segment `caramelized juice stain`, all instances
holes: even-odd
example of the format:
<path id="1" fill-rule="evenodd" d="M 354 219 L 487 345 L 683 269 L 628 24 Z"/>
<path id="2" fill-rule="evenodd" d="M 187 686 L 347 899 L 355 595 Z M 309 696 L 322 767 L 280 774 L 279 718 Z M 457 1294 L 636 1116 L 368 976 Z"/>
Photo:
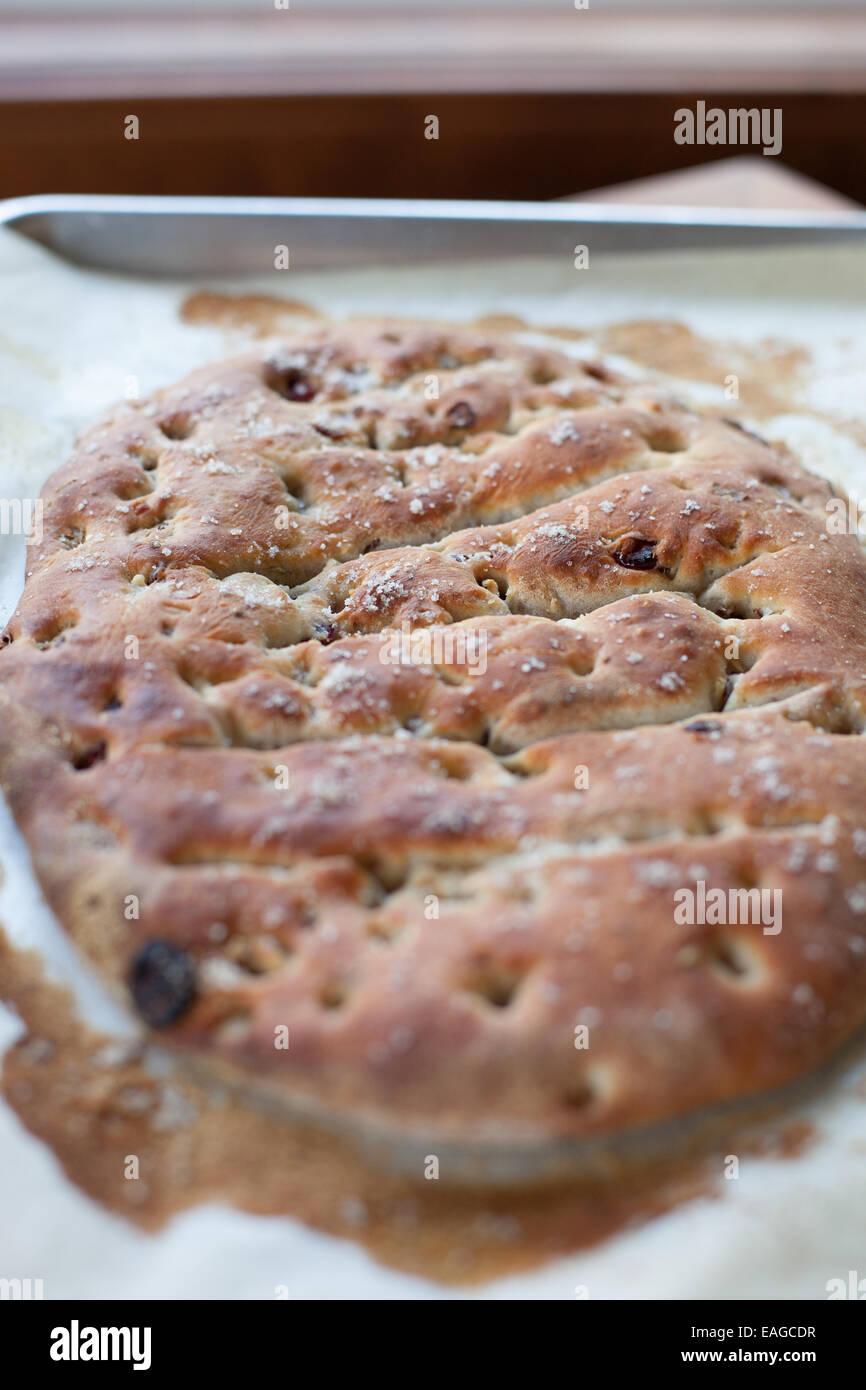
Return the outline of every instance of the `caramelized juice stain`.
<path id="1" fill-rule="evenodd" d="M 724 387 L 736 376 L 737 396 L 730 402 L 734 408 L 757 418 L 766 418 L 791 408 L 801 390 L 810 361 L 809 353 L 802 347 L 768 337 L 753 347 L 704 338 L 683 323 L 672 320 L 636 320 L 611 325 L 593 332 L 593 336 L 603 352 L 626 356 L 639 365 L 670 376 Z"/>
<path id="2" fill-rule="evenodd" d="M 231 295 L 207 291 L 198 291 L 187 296 L 179 310 L 181 321 L 191 324 L 202 324 L 235 332 L 244 332 L 253 337 L 267 337 L 281 332 L 297 330 L 299 319 L 318 319 L 322 317 L 318 310 L 302 301 L 263 294 Z"/>

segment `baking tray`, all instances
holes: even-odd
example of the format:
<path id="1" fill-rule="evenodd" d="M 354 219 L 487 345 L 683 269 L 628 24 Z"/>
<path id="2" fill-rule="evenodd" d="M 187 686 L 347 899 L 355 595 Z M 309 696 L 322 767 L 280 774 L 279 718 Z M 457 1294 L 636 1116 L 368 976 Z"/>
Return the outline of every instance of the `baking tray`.
<path id="1" fill-rule="evenodd" d="M 432 291 L 453 282 L 461 295 L 478 280 L 476 259 L 521 254 L 565 256 L 565 272 L 545 284 L 580 281 L 568 272 L 575 243 L 612 256 L 602 283 L 657 287 L 643 252 L 756 249 L 811 244 L 861 246 L 866 215 L 833 217 L 550 204 L 391 203 L 334 201 L 43 197 L 0 205 L 0 220 L 72 262 L 132 275 L 195 279 L 272 271 L 274 244 L 291 244 L 293 267 L 302 271 L 396 261 L 415 264 L 455 257 L 474 258 L 456 277 L 439 266 Z M 289 1278 L 304 1296 L 353 1297 L 362 1286 L 368 1296 L 438 1296 L 435 1288 L 357 1259 L 356 1248 L 283 1223 L 247 1220 L 234 1211 L 196 1210 L 148 1246 L 65 1187 L 45 1188 L 46 1157 L 37 1142 L 16 1129 L 6 1134 L 7 1173 L 25 1174 L 29 1186 L 0 1182 L 0 1217 L 24 1270 L 38 1247 L 51 1290 L 79 1297 L 83 1279 L 91 1297 L 120 1290 L 124 1296 L 184 1297 L 191 1277 L 211 1297 L 256 1296 Z M 591 1286 L 593 1298 L 630 1296 L 713 1296 L 732 1287 L 766 1296 L 768 1267 L 789 1296 L 813 1297 L 828 1275 L 855 1266 L 860 1236 L 849 1205 L 860 1180 L 856 1153 L 840 1177 L 834 1152 L 833 1173 L 822 1176 L 820 1151 L 813 1167 L 774 1168 L 737 1208 L 698 1203 L 620 1240 L 508 1283 L 511 1296 L 569 1296 L 576 1284 Z M 126 293 L 140 294 L 140 286 L 120 286 L 120 296 L 56 265 L 44 267 L 74 291 L 77 309 L 42 375 L 43 397 L 58 400 L 58 363 L 68 426 L 91 419 L 88 352 L 80 368 L 74 356 L 93 287 L 101 315 L 85 345 L 94 349 L 97 388 L 113 398 L 115 377 L 103 369 L 115 350 L 119 381 L 129 361 L 124 346 Z M 108 1003 L 39 897 L 25 855 L 18 852 L 7 868 L 4 915 L 19 922 L 40 914 L 28 943 L 37 949 L 50 938 L 58 975 L 102 1010 Z M 794 1227 L 788 1249 L 779 1245 L 805 1186 L 816 1195 L 808 1229 Z M 698 271 L 684 279 L 685 256 L 657 258 L 658 283 L 697 284 Z M 176 311 L 181 289 L 151 284 L 140 297 Z M 47 283 L 45 322 L 62 328 L 70 313 Z M 368 279 L 395 286 L 392 303 L 416 277 L 415 269 Z M 507 291 L 517 279 L 511 263 L 494 284 Z M 96 1273 L 82 1268 L 73 1251 L 87 1247 Z M 160 374 L 165 370 L 162 342 L 149 342 Z M 102 323 L 113 319 L 105 304 L 116 308 L 108 344 L 99 337 Z M 51 1229 L 72 1232 L 71 1241 L 49 1243 Z M 621 253 L 639 253 L 639 268 L 629 271 Z M 800 302 L 794 301 L 797 327 L 808 337 Z M 54 436 L 47 435 L 44 454 L 58 452 Z M 793 287 L 796 275 L 785 265 L 782 278 Z M 858 313 L 853 295 L 847 294 L 848 311 Z M 11 377 L 6 396 L 17 405 Z M 34 1224 L 35 1205 L 47 1218 Z M 368 275 L 343 276 L 354 285 Z M 113 1015 L 105 1020 L 105 1031 L 114 1031 Z M 36 258 L 34 282 L 44 273 Z"/>
<path id="2" fill-rule="evenodd" d="M 853 243 L 866 240 L 866 213 L 813 213 L 565 203 L 284 198 L 144 197 L 47 195 L 0 201 L 0 221 L 77 264 L 142 276 L 259 275 L 273 268 L 275 246 L 288 245 L 293 269 L 341 268 L 371 264 L 427 262 L 434 259 L 574 255 L 575 245 L 587 245 L 591 254 Z"/>

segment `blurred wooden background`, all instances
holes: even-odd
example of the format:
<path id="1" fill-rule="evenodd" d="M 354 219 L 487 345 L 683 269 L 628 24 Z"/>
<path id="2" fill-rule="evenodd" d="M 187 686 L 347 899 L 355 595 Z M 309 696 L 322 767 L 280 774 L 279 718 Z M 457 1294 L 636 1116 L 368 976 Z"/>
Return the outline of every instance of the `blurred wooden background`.
<path id="1" fill-rule="evenodd" d="M 570 0 L 475 7 L 430 3 L 382 7 L 360 3 L 335 11 L 328 0 L 291 0 L 291 9 L 277 13 L 272 0 L 234 11 L 229 4 L 131 10 L 122 2 L 97 14 L 72 0 L 52 13 L 50 0 L 35 0 L 9 15 L 0 0 L 0 197 L 41 192 L 81 192 L 516 198 L 552 198 L 748 151 L 743 148 L 678 146 L 673 141 L 673 111 L 701 99 L 718 106 L 782 107 L 784 163 L 866 203 L 866 7 L 860 4 L 686 5 L 590 2 L 590 10 L 578 13 Z M 124 116 L 139 117 L 139 140 L 124 139 Z M 439 118 L 439 140 L 424 139 L 425 116 Z"/>
<path id="2" fill-rule="evenodd" d="M 696 102 L 695 93 L 669 95 L 464 95 L 163 99 L 0 104 L 0 196 L 53 192 L 419 197 L 552 198 L 747 151 L 728 147 L 677 146 L 673 140 L 673 111 Z M 866 202 L 866 96 L 715 93 L 711 100 L 718 105 L 783 106 L 783 163 L 861 202 Z M 124 139 L 124 117 L 131 112 L 140 116 L 140 140 Z M 424 139 L 425 115 L 439 115 L 440 140 Z"/>

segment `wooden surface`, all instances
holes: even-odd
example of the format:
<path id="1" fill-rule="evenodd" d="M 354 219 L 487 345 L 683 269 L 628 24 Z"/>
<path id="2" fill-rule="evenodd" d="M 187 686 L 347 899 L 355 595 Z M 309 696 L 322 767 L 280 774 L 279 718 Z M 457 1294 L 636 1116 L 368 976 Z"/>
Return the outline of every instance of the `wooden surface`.
<path id="1" fill-rule="evenodd" d="M 456 95 L 218 98 L 0 103 L 0 197 L 51 192 L 94 193 L 543 199 L 560 197 L 732 156 L 730 147 L 684 147 L 673 142 L 675 110 L 694 103 L 700 93 L 673 92 L 659 95 Z M 768 169 L 781 162 L 866 204 L 866 95 L 802 94 L 784 97 L 784 140 L 780 160 L 757 157 Z M 745 98 L 721 91 L 713 97 L 722 107 L 743 100 L 759 106 L 773 103 L 773 95 L 756 91 Z M 140 117 L 140 140 L 124 139 L 124 117 L 132 112 Z M 440 118 L 439 140 L 424 139 L 425 117 L 432 112 Z"/>
<path id="2" fill-rule="evenodd" d="M 396 9 L 362 5 L 334 12 L 325 0 L 277 11 L 270 0 L 232 12 L 210 7 L 191 15 L 180 5 L 138 11 L 110 10 L 75 19 L 62 10 L 0 17 L 0 97 L 7 100 L 279 95 L 492 92 L 658 92 L 687 87 L 698 92 L 866 92 L 866 13 L 861 9 L 822 3 L 777 6 L 765 11 L 747 3 L 708 6 L 656 3 L 629 9 L 590 0 L 588 10 L 576 10 L 571 0 L 554 0 L 542 5 L 497 5 L 480 10 L 441 0 Z"/>

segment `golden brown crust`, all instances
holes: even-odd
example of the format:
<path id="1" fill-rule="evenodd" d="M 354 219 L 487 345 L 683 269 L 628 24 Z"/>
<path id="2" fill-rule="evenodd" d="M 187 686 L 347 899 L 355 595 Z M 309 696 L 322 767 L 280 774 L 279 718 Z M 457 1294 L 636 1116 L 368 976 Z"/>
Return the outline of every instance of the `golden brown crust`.
<path id="1" fill-rule="evenodd" d="M 382 323 L 315 327 L 302 339 L 202 371 L 144 403 L 125 406 L 91 431 L 45 489 L 45 539 L 30 552 L 27 585 L 0 657 L 0 773 L 51 903 L 76 940 L 119 980 L 149 941 L 168 942 L 194 964 L 195 987 L 164 1035 L 296 1097 L 376 1123 L 474 1141 L 612 1134 L 776 1087 L 816 1067 L 866 1015 L 866 846 L 864 722 L 866 561 L 855 537 L 828 533 L 830 486 L 734 424 L 695 414 L 598 365 L 481 332 Z M 712 887 L 781 889 L 784 929 L 676 923 L 673 892 L 702 880 Z"/>

